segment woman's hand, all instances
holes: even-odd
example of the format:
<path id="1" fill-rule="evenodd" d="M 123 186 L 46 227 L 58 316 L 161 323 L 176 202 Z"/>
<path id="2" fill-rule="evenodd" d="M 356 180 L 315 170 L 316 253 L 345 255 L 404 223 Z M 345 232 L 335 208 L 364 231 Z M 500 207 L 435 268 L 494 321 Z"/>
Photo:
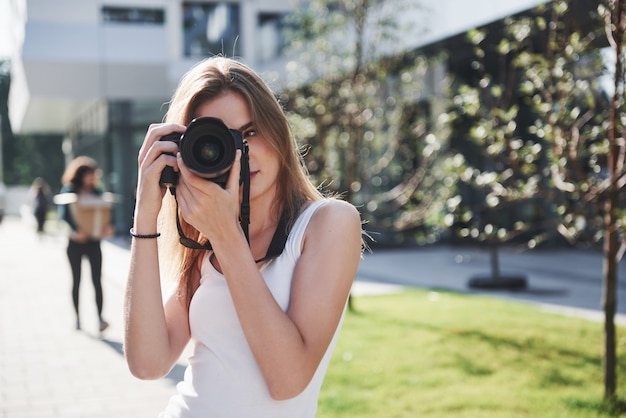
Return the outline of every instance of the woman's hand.
<path id="1" fill-rule="evenodd" d="M 240 208 L 240 165 L 241 151 L 237 150 L 234 163 L 231 168 L 225 189 L 216 183 L 200 177 L 192 172 L 185 166 L 179 152 L 177 156 L 177 165 L 180 176 L 176 191 L 176 196 L 182 217 L 190 224 L 213 242 L 231 237 L 233 233 L 237 231 Z"/>
<path id="2" fill-rule="evenodd" d="M 101 234 L 102 238 L 108 238 L 113 236 L 115 232 L 114 228 L 112 224 L 108 224 L 103 227 L 102 236 Z"/>
<path id="3" fill-rule="evenodd" d="M 89 239 L 89 235 L 82 231 L 73 231 L 70 236 L 71 240 L 74 241 L 78 243 L 86 243 Z"/>
<path id="4" fill-rule="evenodd" d="M 148 129 L 144 142 L 139 152 L 138 159 L 139 175 L 138 175 L 136 211 L 140 212 L 142 217 L 149 217 L 155 220 L 161 207 L 161 203 L 165 190 L 159 183 L 161 173 L 166 166 L 172 167 L 176 171 L 178 171 L 178 164 L 175 156 L 178 150 L 177 144 L 171 141 L 160 141 L 159 139 L 163 136 L 173 132 L 184 132 L 186 126 L 175 124 L 152 124 Z"/>

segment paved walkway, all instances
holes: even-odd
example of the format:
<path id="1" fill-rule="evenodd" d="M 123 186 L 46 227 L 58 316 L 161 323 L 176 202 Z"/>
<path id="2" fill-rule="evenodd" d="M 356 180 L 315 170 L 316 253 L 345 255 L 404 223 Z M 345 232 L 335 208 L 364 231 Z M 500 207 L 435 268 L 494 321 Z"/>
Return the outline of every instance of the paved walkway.
<path id="1" fill-rule="evenodd" d="M 125 246 L 103 242 L 103 281 L 105 301 L 104 315 L 111 325 L 101 336 L 97 330 L 98 324 L 88 265 L 84 264 L 81 291 L 81 315 L 83 331 L 76 331 L 70 293 L 71 287 L 70 273 L 65 253 L 65 239 L 59 235 L 47 236 L 41 239 L 35 235 L 33 227 L 13 218 L 6 218 L 0 225 L 0 418 L 145 417 L 155 417 L 175 390 L 175 384 L 182 376 L 184 364 L 177 365 L 168 377 L 155 381 L 139 381 L 129 374 L 122 353 L 122 301 L 128 262 L 128 251 Z M 467 278 L 488 271 L 488 255 L 481 252 L 448 248 L 382 251 L 366 256 L 361 265 L 354 295 L 398 290 L 398 285 L 471 292 L 467 287 Z M 589 316 L 598 316 L 600 297 L 601 258 L 594 252 L 574 253 L 570 252 L 502 254 L 503 270 L 512 269 L 529 273 L 530 289 L 526 292 L 486 292 L 493 295 L 527 300 Z M 620 285 L 620 300 L 626 300 L 624 288 Z"/>
<path id="2" fill-rule="evenodd" d="M 46 237 L 41 240 L 34 234 L 33 229 L 9 217 L 0 224 L 0 417 L 4 418 L 141 417 L 155 417 L 167 400 L 175 391 L 174 382 L 167 378 L 157 381 L 139 381 L 129 374 L 122 353 L 123 325 L 121 321 L 124 273 L 128 265 L 126 251 L 109 244 L 103 245 L 103 282 L 105 302 L 104 314 L 111 327 L 99 335 L 93 289 L 91 285 L 88 264 L 84 263 L 80 299 L 83 331 L 74 330 L 75 319 L 71 299 L 71 276 L 65 252 L 65 240 L 59 237 Z"/>
<path id="3" fill-rule="evenodd" d="M 490 277 L 490 254 L 478 249 L 437 246 L 413 249 L 379 250 L 364 259 L 361 263 L 357 280 L 418 287 L 427 289 L 452 291 L 473 294 L 478 294 L 539 304 L 544 309 L 568 314 L 584 316 L 590 319 L 603 320 L 602 306 L 603 280 L 602 254 L 596 250 L 576 250 L 572 249 L 527 251 L 502 250 L 499 256 L 502 275 L 512 277 L 524 277 L 529 285 L 525 291 L 493 290 L 478 290 L 468 286 L 470 279 L 477 277 Z M 618 305 L 616 319 L 618 323 L 626 325 L 626 260 L 622 260 L 618 268 L 619 277 L 617 289 Z"/>

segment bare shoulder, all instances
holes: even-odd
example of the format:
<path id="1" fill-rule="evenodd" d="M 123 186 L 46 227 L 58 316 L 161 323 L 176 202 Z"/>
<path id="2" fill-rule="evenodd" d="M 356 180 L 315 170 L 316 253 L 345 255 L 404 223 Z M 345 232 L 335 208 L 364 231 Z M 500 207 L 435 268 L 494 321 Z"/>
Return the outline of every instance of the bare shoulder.
<path id="1" fill-rule="evenodd" d="M 351 204 L 345 201 L 334 199 L 328 199 L 325 203 L 318 208 L 312 217 L 306 234 L 311 237 L 324 241 L 339 238 L 346 239 L 353 237 L 360 240 L 361 236 L 361 218 L 357 209 Z"/>
<path id="2" fill-rule="evenodd" d="M 313 220 L 321 221 L 325 223 L 329 222 L 333 223 L 337 222 L 341 223 L 346 222 L 356 222 L 360 225 L 361 221 L 359 212 L 353 205 L 345 201 L 336 199 L 326 199 L 325 203 L 318 208 L 313 216 Z"/>

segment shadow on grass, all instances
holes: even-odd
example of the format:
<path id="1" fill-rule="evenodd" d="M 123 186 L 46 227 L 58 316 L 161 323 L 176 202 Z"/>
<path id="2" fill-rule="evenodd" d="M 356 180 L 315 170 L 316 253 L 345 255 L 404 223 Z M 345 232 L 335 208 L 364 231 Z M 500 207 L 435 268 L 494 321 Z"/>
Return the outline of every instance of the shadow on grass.
<path id="1" fill-rule="evenodd" d="M 531 352 L 535 352 L 538 357 L 544 358 L 549 351 L 553 357 L 554 356 L 573 359 L 577 361 L 581 360 L 586 363 L 596 366 L 601 366 L 601 360 L 598 356 L 586 354 L 576 349 L 562 348 L 558 348 L 547 344 L 539 338 L 528 338 L 522 339 L 508 338 L 494 335 L 478 330 L 450 330 L 456 335 L 462 337 L 484 342 L 494 348 L 501 348 L 506 347 L 521 351 L 522 350 L 527 353 Z"/>
<path id="2" fill-rule="evenodd" d="M 407 330 L 419 329 L 442 333 L 455 337 L 464 338 L 485 343 L 495 348 L 508 348 L 534 354 L 542 358 L 546 357 L 546 351 L 556 355 L 583 361 L 597 366 L 601 365 L 602 360 L 599 356 L 588 355 L 574 348 L 558 347 L 550 345 L 538 336 L 529 336 L 499 335 L 494 332 L 490 332 L 490 328 L 486 324 L 484 328 L 478 327 L 464 327 L 462 322 L 445 326 L 435 325 L 431 322 L 420 321 L 409 316 L 404 317 L 386 314 L 384 310 L 368 311 L 360 308 L 358 298 L 352 298 L 350 314 L 362 320 L 371 321 L 376 324 L 373 329 L 377 327 L 397 326 Z M 433 287 L 432 291 L 449 294 L 455 296 L 467 296 L 468 294 Z"/>
<path id="3" fill-rule="evenodd" d="M 439 326 L 429 322 L 419 321 L 410 317 L 401 317 L 393 315 L 386 315 L 383 311 L 369 312 L 359 308 L 358 299 L 352 303 L 350 314 L 362 321 L 368 321 L 372 323 L 371 330 L 386 329 L 390 327 L 398 327 L 407 331 L 416 330 L 426 330 L 462 340 L 465 345 L 469 341 L 482 342 L 495 349 L 501 349 L 506 348 L 520 352 L 528 356 L 544 359 L 548 354 L 552 357 L 559 357 L 563 359 L 570 359 L 577 363 L 583 362 L 597 367 L 601 367 L 601 357 L 586 353 L 573 347 L 559 347 L 552 345 L 543 338 L 536 336 L 519 336 L 499 334 L 492 329 L 468 328 L 453 325 L 447 326 Z M 488 374 L 485 370 L 474 370 L 472 374 Z M 455 292 L 447 292 L 453 294 L 460 294 Z"/>
<path id="4" fill-rule="evenodd" d="M 383 341 L 393 344 L 402 344 L 406 341 L 428 341 L 439 345 L 437 363 L 464 375 L 478 378 L 498 374 L 493 380 L 484 379 L 486 388 L 503 377 L 520 378 L 521 383 L 531 394 L 528 399 L 538 396 L 555 396 L 555 411 L 566 412 L 563 416 L 626 417 L 626 398 L 606 400 L 601 399 L 597 381 L 591 382 L 589 374 L 580 371 L 594 371 L 592 376 L 597 376 L 602 362 L 601 354 L 589 349 L 587 341 L 591 328 L 569 328 L 564 318 L 563 322 L 544 321 L 541 315 L 530 315 L 528 322 L 524 321 L 524 309 L 508 310 L 507 305 L 494 305 L 493 309 L 481 302 L 464 304 L 453 299 L 441 299 L 442 295 L 431 295 L 420 292 L 417 299 L 409 293 L 364 299 L 354 298 L 353 303 L 354 310 L 349 313 L 351 337 L 357 337 L 365 345 L 372 341 Z M 626 373 L 626 362 L 618 362 L 618 376 Z M 403 364 L 393 364 L 394 370 L 402 370 Z M 428 305 L 428 300 L 439 301 L 439 305 Z M 410 354 L 399 361 L 413 361 Z M 430 373 L 427 365 L 421 365 L 425 374 Z M 578 391 L 588 385 L 595 390 Z M 483 384 L 483 379 L 473 379 L 477 385 Z M 490 315 L 480 316 L 488 308 Z M 439 376 L 439 370 L 433 370 L 433 376 Z M 558 416 L 554 413 L 535 416 Z M 411 353 L 409 348 L 399 353 Z"/>
<path id="5" fill-rule="evenodd" d="M 567 407 L 578 412 L 593 413 L 606 416 L 615 417 L 623 417 L 626 413 L 626 399 L 616 397 L 604 400 L 574 399 L 567 400 L 566 403 Z"/>

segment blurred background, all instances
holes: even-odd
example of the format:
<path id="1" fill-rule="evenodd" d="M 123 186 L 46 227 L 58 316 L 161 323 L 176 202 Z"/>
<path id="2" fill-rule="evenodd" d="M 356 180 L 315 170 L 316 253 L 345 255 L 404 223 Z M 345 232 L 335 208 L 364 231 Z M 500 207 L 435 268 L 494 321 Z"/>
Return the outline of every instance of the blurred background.
<path id="1" fill-rule="evenodd" d="M 56 194 L 65 164 L 79 154 L 94 157 L 102 166 L 104 189 L 121 197 L 113 212 L 116 231 L 125 232 L 131 224 L 136 180 L 136 156 L 148 125 L 162 120 L 178 80 L 193 64 L 216 53 L 240 59 L 262 74 L 287 110 L 313 179 L 325 188 L 341 194 L 360 208 L 375 246 L 444 243 L 512 244 L 526 247 L 592 245 L 600 241 L 603 224 L 599 185 L 608 178 L 608 125 L 616 55 L 606 35 L 606 18 L 611 19 L 612 1 L 475 0 L 317 1 L 184 1 L 0 0 L 0 113 L 2 154 L 0 171 L 4 212 L 15 215 L 23 209 L 31 183 L 40 176 Z"/>

